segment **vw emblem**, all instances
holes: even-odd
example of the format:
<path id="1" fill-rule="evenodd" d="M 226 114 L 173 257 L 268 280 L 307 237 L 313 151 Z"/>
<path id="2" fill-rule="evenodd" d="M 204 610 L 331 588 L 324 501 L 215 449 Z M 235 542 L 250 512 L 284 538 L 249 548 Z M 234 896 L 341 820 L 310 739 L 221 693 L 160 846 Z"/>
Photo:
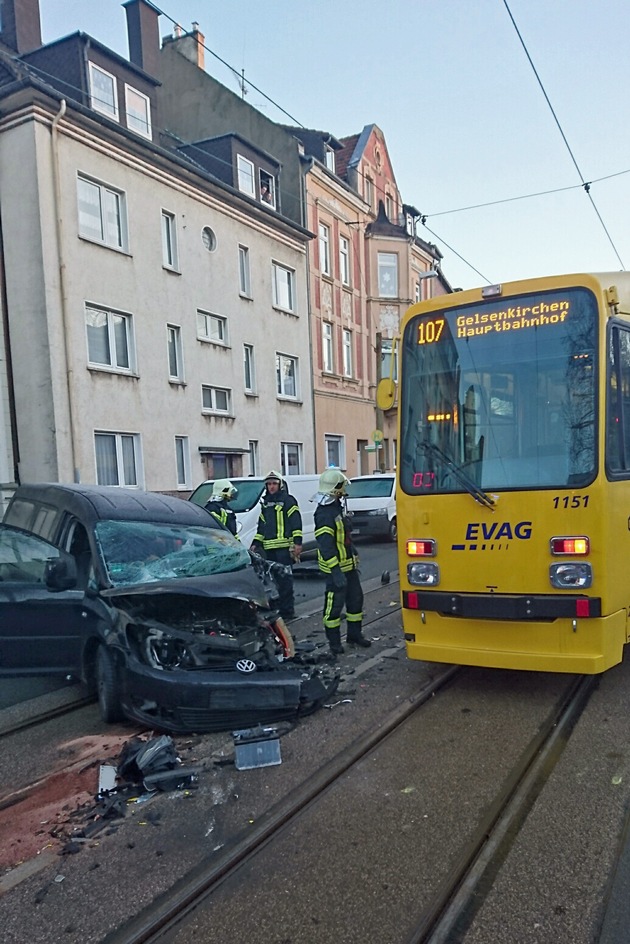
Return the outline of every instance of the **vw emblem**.
<path id="1" fill-rule="evenodd" d="M 240 659 L 236 664 L 236 669 L 241 672 L 246 673 L 250 673 L 256 671 L 256 664 L 254 661 L 247 659 Z"/>

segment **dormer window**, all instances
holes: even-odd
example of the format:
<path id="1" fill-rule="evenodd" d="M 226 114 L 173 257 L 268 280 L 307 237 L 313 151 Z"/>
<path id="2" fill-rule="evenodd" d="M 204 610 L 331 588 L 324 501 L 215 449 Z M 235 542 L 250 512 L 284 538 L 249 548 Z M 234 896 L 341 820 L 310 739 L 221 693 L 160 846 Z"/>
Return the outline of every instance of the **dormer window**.
<path id="1" fill-rule="evenodd" d="M 254 167 L 253 163 L 245 158 L 241 155 L 237 155 L 238 190 L 251 196 L 255 196 L 255 188 Z"/>
<path id="2" fill-rule="evenodd" d="M 115 120 L 119 120 L 116 80 L 115 77 L 90 61 L 89 66 L 91 107 Z"/>
<path id="3" fill-rule="evenodd" d="M 276 207 L 276 199 L 275 180 L 273 176 L 266 171 L 260 170 L 259 175 L 260 201 L 274 208 Z"/>
<path id="4" fill-rule="evenodd" d="M 152 136 L 150 106 L 150 101 L 148 97 L 130 86 L 125 85 L 127 127 L 141 135 L 150 139 Z"/>
<path id="5" fill-rule="evenodd" d="M 327 169 L 333 173 L 335 173 L 335 154 L 333 149 L 329 146 L 325 146 L 325 165 Z"/>

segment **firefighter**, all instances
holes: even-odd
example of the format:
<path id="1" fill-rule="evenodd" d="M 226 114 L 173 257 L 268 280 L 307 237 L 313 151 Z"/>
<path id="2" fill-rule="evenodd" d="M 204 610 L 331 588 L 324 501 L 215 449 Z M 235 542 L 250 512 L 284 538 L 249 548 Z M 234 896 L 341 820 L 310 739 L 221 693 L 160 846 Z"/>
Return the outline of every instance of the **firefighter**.
<path id="1" fill-rule="evenodd" d="M 204 508 L 222 525 L 224 525 L 235 537 L 237 532 L 237 521 L 236 516 L 233 510 L 229 508 L 229 503 L 237 496 L 237 489 L 229 479 L 218 479 L 213 484 L 211 496 Z"/>
<path id="2" fill-rule="evenodd" d="M 256 553 L 263 551 L 266 558 L 285 566 L 283 570 L 278 569 L 273 575 L 278 591 L 278 608 L 281 616 L 285 619 L 295 618 L 292 564 L 299 561 L 302 550 L 302 519 L 297 501 L 288 491 L 286 483 L 278 472 L 272 470 L 265 478 L 265 490 L 261 498 L 261 509 L 257 530 L 250 548 Z"/>
<path id="3" fill-rule="evenodd" d="M 342 500 L 346 493 L 347 477 L 337 469 L 329 468 L 320 475 L 316 510 L 314 516 L 319 568 L 326 576 L 323 622 L 331 653 L 335 657 L 344 652 L 340 631 L 343 609 L 345 604 L 347 628 L 346 640 L 348 644 L 369 648 L 372 643 L 362 635 L 363 603 L 363 593 L 358 568 L 358 556 L 350 537 L 350 523 Z"/>

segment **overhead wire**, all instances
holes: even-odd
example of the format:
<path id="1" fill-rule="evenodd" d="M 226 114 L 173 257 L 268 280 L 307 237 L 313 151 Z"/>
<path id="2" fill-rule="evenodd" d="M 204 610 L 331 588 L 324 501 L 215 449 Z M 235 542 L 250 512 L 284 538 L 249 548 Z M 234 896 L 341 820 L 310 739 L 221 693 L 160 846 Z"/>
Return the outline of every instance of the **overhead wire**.
<path id="1" fill-rule="evenodd" d="M 507 0 L 502 0 L 519 39 L 581 181 L 579 184 L 476 204 L 433 213 L 420 213 L 420 219 L 425 228 L 442 243 L 473 271 L 485 279 L 481 272 L 443 239 L 426 226 L 426 218 L 439 216 L 476 209 L 578 189 L 584 189 L 614 252 L 621 266 L 625 271 L 625 266 L 591 194 L 590 189 L 592 185 L 630 172 L 626 170 L 588 181 L 585 180 L 533 61 L 510 9 Z M 199 38 L 199 33 L 188 34 L 206 51 L 229 70 L 238 80 L 253 89 L 293 122 L 299 128 L 307 128 L 278 103 L 231 65 Z M 182 29 L 180 23 L 156 5 L 155 10 L 177 28 Z M 57 83 L 59 79 L 28 63 L 28 68 Z M 182 142 L 189 149 L 196 149 L 207 155 L 205 151 L 193 142 Z M 68 88 L 72 88 L 79 93 L 79 100 L 85 94 L 83 89 L 64 83 Z M 377 192 L 386 195 L 377 182 L 370 177 L 372 184 Z M 157 129 L 159 133 L 163 133 L 175 138 L 175 134 L 167 129 Z M 231 163 L 216 156 L 215 160 L 230 167 Z M 358 177 L 366 180 L 369 175 L 357 171 Z M 284 194 L 295 202 L 299 198 Z M 191 158 L 192 163 L 199 165 Z"/>
<path id="2" fill-rule="evenodd" d="M 566 147 L 580 179 L 582 187 L 587 195 L 614 252 L 621 266 L 625 271 L 625 266 L 598 208 L 590 192 L 590 183 L 586 181 L 583 175 L 547 93 L 511 11 L 507 0 L 503 0 L 504 5 L 532 69 Z"/>

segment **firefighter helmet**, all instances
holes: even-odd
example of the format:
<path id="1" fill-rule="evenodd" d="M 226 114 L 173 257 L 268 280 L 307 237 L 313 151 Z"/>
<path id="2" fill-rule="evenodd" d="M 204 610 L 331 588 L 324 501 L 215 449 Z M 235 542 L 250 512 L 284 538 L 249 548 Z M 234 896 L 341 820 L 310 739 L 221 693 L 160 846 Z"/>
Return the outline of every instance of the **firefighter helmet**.
<path id="1" fill-rule="evenodd" d="M 320 476 L 318 489 L 320 493 L 331 496 L 334 498 L 339 498 L 346 495 L 346 487 L 349 483 L 348 479 L 339 469 L 333 468 L 328 468 Z"/>
<path id="2" fill-rule="evenodd" d="M 274 470 L 272 470 L 266 475 L 264 480 L 266 485 L 270 481 L 277 481 L 281 488 L 283 484 L 283 479 L 281 474 Z"/>
<path id="3" fill-rule="evenodd" d="M 231 481 L 228 479 L 220 479 L 213 482 L 212 493 L 212 497 L 224 499 L 230 501 L 236 497 L 238 491 Z"/>

